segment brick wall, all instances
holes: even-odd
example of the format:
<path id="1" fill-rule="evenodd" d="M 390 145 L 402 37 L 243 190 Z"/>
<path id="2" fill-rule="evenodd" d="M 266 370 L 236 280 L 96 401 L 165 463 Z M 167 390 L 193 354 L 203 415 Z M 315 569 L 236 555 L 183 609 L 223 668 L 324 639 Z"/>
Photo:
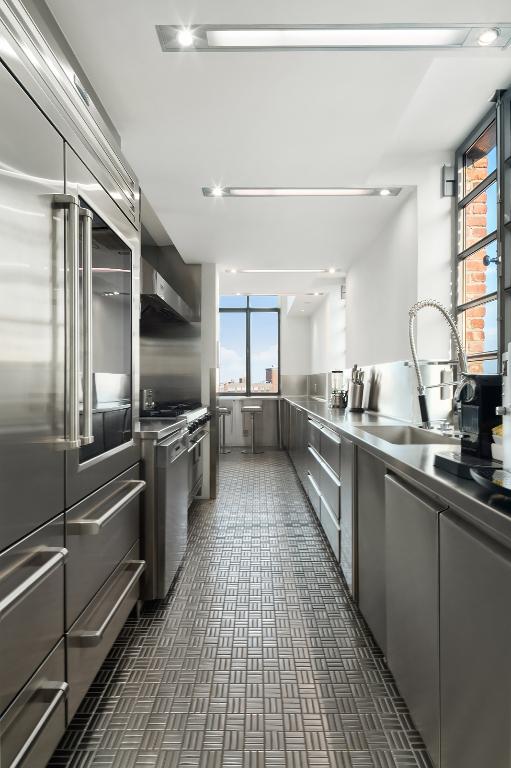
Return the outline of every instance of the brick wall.
<path id="1" fill-rule="evenodd" d="M 482 263 L 486 250 L 482 249 L 465 260 L 464 269 L 464 289 L 459 297 L 461 302 L 468 302 L 485 295 L 487 291 L 486 282 L 487 267 Z M 487 233 L 487 196 L 484 192 L 466 207 L 465 216 L 464 249 L 483 238 Z M 484 305 L 467 310 L 463 329 L 467 356 L 484 352 L 486 307 Z M 466 194 L 475 188 L 488 174 L 488 159 L 484 157 L 476 161 L 466 169 Z M 483 367 L 481 363 L 472 363 L 468 366 L 472 373 L 483 373 Z"/>

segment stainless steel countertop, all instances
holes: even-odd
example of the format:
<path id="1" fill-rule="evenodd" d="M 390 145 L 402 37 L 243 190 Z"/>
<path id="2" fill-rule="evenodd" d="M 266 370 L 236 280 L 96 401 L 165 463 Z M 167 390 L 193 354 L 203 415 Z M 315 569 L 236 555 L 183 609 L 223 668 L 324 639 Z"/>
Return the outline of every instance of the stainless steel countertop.
<path id="1" fill-rule="evenodd" d="M 434 467 L 434 458 L 436 453 L 450 448 L 446 445 L 395 445 L 364 431 L 364 426 L 375 425 L 395 425 L 404 423 L 393 419 L 386 418 L 370 412 L 356 413 L 330 408 L 327 403 L 308 397 L 284 397 L 282 398 L 300 407 L 355 443 L 381 459 L 389 469 L 418 486 L 432 497 L 445 501 L 463 518 L 493 538 L 511 547 L 511 502 L 493 495 L 473 481 L 460 478 Z"/>
<path id="2" fill-rule="evenodd" d="M 135 426 L 135 435 L 142 440 L 148 440 L 159 441 L 179 430 L 188 424 L 185 418 L 179 418 L 175 420 L 152 418 L 145 418 L 138 421 Z"/>

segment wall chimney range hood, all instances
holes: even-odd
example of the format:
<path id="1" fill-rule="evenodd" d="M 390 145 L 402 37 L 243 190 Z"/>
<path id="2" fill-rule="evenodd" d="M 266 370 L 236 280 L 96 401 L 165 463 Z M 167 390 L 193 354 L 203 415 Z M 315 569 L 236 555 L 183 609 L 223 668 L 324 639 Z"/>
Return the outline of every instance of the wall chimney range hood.
<path id="1" fill-rule="evenodd" d="M 147 262 L 142 259 L 141 266 L 141 301 L 143 314 L 148 308 L 167 316 L 169 320 L 189 323 L 195 321 L 194 313 L 191 308 L 161 275 Z"/>

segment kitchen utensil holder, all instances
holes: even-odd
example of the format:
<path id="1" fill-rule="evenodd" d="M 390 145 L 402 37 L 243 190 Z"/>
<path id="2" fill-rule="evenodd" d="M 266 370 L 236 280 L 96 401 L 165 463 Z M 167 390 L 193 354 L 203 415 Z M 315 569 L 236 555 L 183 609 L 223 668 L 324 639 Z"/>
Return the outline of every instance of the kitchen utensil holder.
<path id="1" fill-rule="evenodd" d="M 349 400 L 348 398 L 349 410 L 352 411 L 359 412 L 364 410 L 363 405 L 364 384 L 362 384 L 351 382 L 349 390 Z"/>

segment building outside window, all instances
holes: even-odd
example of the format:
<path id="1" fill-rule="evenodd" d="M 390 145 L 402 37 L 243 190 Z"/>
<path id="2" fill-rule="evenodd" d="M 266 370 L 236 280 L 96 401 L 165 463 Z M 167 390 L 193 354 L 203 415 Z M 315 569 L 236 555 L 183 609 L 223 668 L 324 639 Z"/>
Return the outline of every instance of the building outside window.
<path id="1" fill-rule="evenodd" d="M 493 109 L 486 119 L 467 140 L 457 153 L 458 182 L 457 187 L 457 286 L 456 309 L 458 323 L 467 355 L 469 371 L 473 373 L 496 373 L 498 369 L 499 337 L 498 308 L 499 270 L 497 174 L 497 113 Z"/>
<path id="2" fill-rule="evenodd" d="M 279 369 L 280 353 L 280 317 L 279 300 L 277 296 L 220 296 L 220 326 L 219 379 L 218 392 L 222 394 L 257 395 L 279 394 L 280 390 L 280 373 Z"/>

